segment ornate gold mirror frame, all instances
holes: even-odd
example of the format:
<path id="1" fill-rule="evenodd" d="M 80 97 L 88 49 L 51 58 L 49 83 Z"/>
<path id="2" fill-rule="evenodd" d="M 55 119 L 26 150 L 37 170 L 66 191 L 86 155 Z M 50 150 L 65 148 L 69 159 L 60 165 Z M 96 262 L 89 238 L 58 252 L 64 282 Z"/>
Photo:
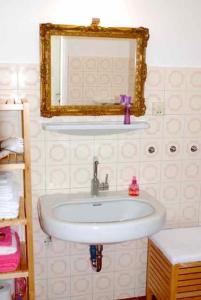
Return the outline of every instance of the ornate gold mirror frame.
<path id="1" fill-rule="evenodd" d="M 93 23 L 89 26 L 59 25 L 49 23 L 45 24 L 40 24 L 40 63 L 41 85 L 41 115 L 45 117 L 72 115 L 118 115 L 123 114 L 123 109 L 122 105 L 113 104 L 99 105 L 66 105 L 60 106 L 56 105 L 52 105 L 51 92 L 51 36 L 70 36 L 93 37 L 100 37 L 126 39 L 132 39 L 136 40 L 136 57 L 135 76 L 134 81 L 135 83 L 134 100 L 132 104 L 131 113 L 136 116 L 144 115 L 146 109 L 144 97 L 144 87 L 147 71 L 145 57 L 147 42 L 149 38 L 149 29 L 141 27 L 137 28 L 111 27 L 104 27 L 98 26 L 97 22 L 91 22 Z"/>

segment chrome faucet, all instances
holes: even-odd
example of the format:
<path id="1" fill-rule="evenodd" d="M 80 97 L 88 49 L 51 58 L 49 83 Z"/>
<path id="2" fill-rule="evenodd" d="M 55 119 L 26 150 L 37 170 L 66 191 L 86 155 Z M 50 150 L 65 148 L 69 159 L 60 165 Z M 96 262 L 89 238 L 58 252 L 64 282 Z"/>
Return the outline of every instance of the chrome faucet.
<path id="1" fill-rule="evenodd" d="M 108 174 L 106 174 L 105 181 L 105 182 L 100 183 L 99 179 L 98 178 L 98 165 L 99 163 L 97 159 L 94 159 L 93 170 L 93 177 L 91 181 L 91 195 L 95 195 L 96 196 L 98 195 L 100 190 L 107 190 L 109 189 L 108 178 Z"/>

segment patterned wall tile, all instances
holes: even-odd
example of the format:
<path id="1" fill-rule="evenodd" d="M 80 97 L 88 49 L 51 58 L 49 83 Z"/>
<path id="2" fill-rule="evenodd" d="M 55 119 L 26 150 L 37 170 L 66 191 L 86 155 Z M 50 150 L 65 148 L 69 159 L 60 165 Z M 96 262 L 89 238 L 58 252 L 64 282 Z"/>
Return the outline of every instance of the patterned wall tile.
<path id="1" fill-rule="evenodd" d="M 128 185 L 130 182 L 133 176 L 137 176 L 135 177 L 139 178 L 140 171 L 139 168 L 139 163 L 137 162 L 133 162 L 135 163 L 126 163 L 118 164 L 117 169 L 117 186 L 127 186 L 128 188 Z"/>
<path id="2" fill-rule="evenodd" d="M 87 257 L 85 253 L 82 255 L 72 255 L 70 258 L 70 273 L 73 275 L 78 275 L 85 274 L 86 276 L 87 272 L 89 275 L 92 271 L 90 261 Z"/>
<path id="3" fill-rule="evenodd" d="M 136 281 L 135 286 L 139 288 L 141 287 L 142 288 L 146 286 L 146 269 L 142 268 L 141 268 L 137 270 L 136 275 Z"/>
<path id="4" fill-rule="evenodd" d="M 66 299 L 69 295 L 70 297 L 70 278 L 65 279 L 67 278 L 60 277 L 62 278 L 56 278 L 48 279 L 48 299 L 51 298 L 56 299 L 60 297 L 64 297 Z"/>
<path id="5" fill-rule="evenodd" d="M 189 181 L 185 182 L 187 181 L 181 183 L 181 201 L 183 202 L 187 202 L 191 203 L 195 201 L 195 202 L 199 202 L 200 201 L 201 193 L 201 186 L 200 181 L 189 180 Z"/>
<path id="6" fill-rule="evenodd" d="M 35 281 L 35 292 L 36 294 L 35 293 L 36 300 L 47 300 L 47 280 L 43 280 L 37 279 Z"/>
<path id="7" fill-rule="evenodd" d="M 93 146 L 93 141 L 89 140 L 81 141 L 72 140 L 70 144 L 71 152 L 70 160 L 75 164 L 90 164 L 93 162 L 94 152 Z"/>
<path id="8" fill-rule="evenodd" d="M 94 273 L 91 268 L 89 258 L 89 246 L 76 243 L 69 243 L 54 239 L 50 244 L 44 243 L 46 236 L 40 227 L 36 209 L 38 197 L 44 193 L 89 191 L 93 172 L 92 164 L 94 154 L 99 158 L 99 181 L 104 181 L 107 172 L 109 176 L 110 190 L 116 190 L 127 189 L 133 174 L 138 177 L 140 186 L 164 204 L 167 210 L 167 216 L 166 227 L 194 226 L 201 222 L 201 184 L 201 141 L 200 137 L 201 127 L 200 105 L 201 87 L 201 68 L 171 68 L 149 67 L 145 93 L 148 109 L 145 117 L 139 119 L 148 121 L 151 126 L 148 130 L 126 134 L 110 136 L 71 136 L 43 131 L 40 123 L 45 120 L 39 117 L 39 66 L 31 64 L 15 65 L 0 64 L 0 94 L 2 98 L 13 97 L 26 97 L 30 100 L 31 114 L 32 174 L 33 206 L 34 250 L 36 261 L 36 300 L 108 300 L 145 295 L 145 283 L 147 248 L 147 239 L 126 242 L 115 245 L 104 245 L 103 255 L 103 268 L 100 274 Z M 90 59 L 86 57 L 82 59 L 76 58 L 69 58 L 69 65 L 72 71 L 70 80 L 76 83 L 71 89 L 72 99 L 84 101 L 89 99 L 96 102 L 109 101 L 119 101 L 119 94 L 123 91 L 127 93 L 126 83 L 117 85 L 125 68 L 130 67 L 122 60 L 100 59 Z M 19 114 L 7 113 L 0 117 L 1 138 L 20 135 Z M 160 117 L 151 115 L 153 102 L 163 102 L 165 106 L 165 115 Z M 58 120 L 62 121 L 91 120 L 91 117 L 62 117 L 50 119 L 51 123 Z M 121 117 L 94 117 L 93 120 L 122 120 L 122 116 Z M 95 82 L 98 77 L 104 82 L 111 82 L 104 90 L 101 84 L 95 86 Z M 148 152 L 150 147 L 154 147 L 154 151 Z M 84 86 L 86 80 L 88 85 Z"/>
<path id="9" fill-rule="evenodd" d="M 76 296 L 92 294 L 92 275 L 86 274 L 85 275 L 73 276 L 71 276 L 71 296 Z"/>
<path id="10" fill-rule="evenodd" d="M 173 204 L 175 205 L 169 204 L 164 203 L 164 205 L 166 209 L 166 222 L 165 227 L 168 228 L 172 228 L 179 227 L 180 215 L 180 205 L 178 202 L 176 203 Z"/>
<path id="11" fill-rule="evenodd" d="M 142 288 L 136 288 L 135 291 L 135 295 L 137 295 L 139 297 L 144 297 L 142 296 L 146 295 L 146 288 L 144 287 Z"/>
<path id="12" fill-rule="evenodd" d="M 36 237 L 34 237 L 34 253 L 35 257 L 40 258 L 46 258 L 47 256 L 47 248 L 45 243 L 43 239 L 36 239 Z"/>
<path id="13" fill-rule="evenodd" d="M 93 294 L 89 295 L 91 294 L 86 294 L 88 295 L 74 296 L 70 297 L 71 300 L 93 300 L 92 295 Z M 66 299 L 67 298 L 63 299 L 66 300 Z"/>
<path id="14" fill-rule="evenodd" d="M 65 165 L 69 164 L 70 154 L 70 145 L 68 141 L 47 141 L 46 144 L 46 164 L 47 166 L 52 165 L 61 164 L 65 164 Z"/>
<path id="15" fill-rule="evenodd" d="M 179 181 L 182 175 L 183 165 L 181 161 L 163 161 L 161 165 L 161 180 L 162 182 L 175 181 Z"/>
<path id="16" fill-rule="evenodd" d="M 70 255 L 85 255 L 87 258 L 89 254 L 89 245 L 87 245 L 79 243 L 71 243 L 70 246 Z"/>
<path id="17" fill-rule="evenodd" d="M 36 116 L 32 117 L 31 115 L 30 122 L 30 135 L 31 139 L 43 140 L 44 136 L 44 131 L 42 129 L 41 123 L 39 119 Z"/>
<path id="18" fill-rule="evenodd" d="M 61 189 L 70 188 L 70 176 L 69 167 L 66 165 L 56 164 L 54 165 L 48 165 L 46 166 L 45 175 L 45 187 L 48 189 Z"/>
<path id="19" fill-rule="evenodd" d="M 116 300 L 123 299 L 132 298 L 136 296 L 135 291 L 135 289 L 134 288 L 128 289 L 122 289 L 118 288 L 120 289 L 115 289 L 114 294 L 114 298 L 111 298 Z M 145 294 L 146 293 L 142 294 L 145 295 Z"/>
<path id="20" fill-rule="evenodd" d="M 133 248 L 132 250 L 125 250 L 117 251 L 115 255 L 115 258 L 114 271 L 120 271 L 127 270 L 127 271 L 135 268 L 136 262 L 136 250 L 135 252 Z"/>
<path id="21" fill-rule="evenodd" d="M 102 163 L 112 163 L 117 161 L 117 145 L 116 141 L 112 141 L 104 140 L 105 141 L 100 141 L 95 143 L 94 148 L 95 150 L 94 155 L 98 157 Z"/>
<path id="22" fill-rule="evenodd" d="M 167 204 L 172 204 L 173 206 L 175 202 L 176 203 L 180 202 L 181 198 L 180 194 L 181 188 L 180 183 L 172 181 L 173 182 L 166 182 L 161 184 L 160 193 L 160 198 L 161 202 L 163 202 Z"/>
<path id="23" fill-rule="evenodd" d="M 43 258 L 35 258 L 34 262 L 35 268 L 34 267 L 35 274 L 35 278 L 40 279 L 46 279 L 48 274 L 47 271 L 47 259 Z"/>
<path id="24" fill-rule="evenodd" d="M 197 222 L 198 224 L 199 216 L 199 208 L 200 204 L 199 202 L 196 202 L 192 203 L 181 203 L 180 206 L 180 213 L 179 218 L 180 216 L 180 221 L 182 224 L 186 224 L 185 223 L 189 226 L 196 226 Z"/>
<path id="25" fill-rule="evenodd" d="M 174 68 L 168 68 L 166 69 L 165 78 L 165 89 L 168 90 L 184 90 L 186 87 L 186 76 L 185 70 L 181 68 L 182 69 Z"/>
<path id="26" fill-rule="evenodd" d="M 132 162 L 139 161 L 140 159 L 140 143 L 138 139 L 134 139 L 136 140 L 119 140 L 118 143 L 117 148 L 118 154 L 117 152 L 118 162 L 126 163 L 124 162 Z"/>
<path id="27" fill-rule="evenodd" d="M 129 289 L 134 289 L 136 273 L 132 271 L 127 271 L 115 272 L 114 275 L 114 285 L 115 291 L 122 290 L 122 289 L 127 290 L 125 289 L 131 290 Z"/>
<path id="28" fill-rule="evenodd" d="M 30 104 L 30 113 L 31 115 L 39 117 L 40 115 L 40 93 L 38 89 L 34 90 L 19 90 L 18 97 L 26 99 L 28 99 Z"/>
<path id="29" fill-rule="evenodd" d="M 93 300 L 108 300 L 113 299 L 113 293 L 96 293 L 94 297 L 93 296 Z"/>
<path id="30" fill-rule="evenodd" d="M 200 137 L 201 125 L 201 116 L 199 115 L 193 116 L 195 115 L 190 115 L 185 117 L 184 133 L 184 137 L 188 137 L 190 138 L 194 137 L 198 138 Z"/>
<path id="31" fill-rule="evenodd" d="M 47 253 L 48 259 L 56 257 L 62 257 L 68 255 L 69 255 L 69 244 L 66 242 L 65 241 L 53 238 L 52 237 L 52 241 L 47 247 Z"/>
<path id="32" fill-rule="evenodd" d="M 178 114 L 176 115 L 184 114 L 186 110 L 186 100 L 185 102 L 186 97 L 186 93 L 182 91 L 169 91 L 169 90 L 165 92 L 165 113 L 169 115 L 171 115 Z"/>
<path id="33" fill-rule="evenodd" d="M 146 81 L 146 89 L 150 89 L 155 90 L 155 89 L 160 90 L 164 90 L 165 78 L 165 68 L 153 67 L 149 67 Z"/>
<path id="34" fill-rule="evenodd" d="M 110 271 L 110 273 L 114 271 L 115 261 L 115 257 L 114 252 L 107 252 L 106 253 L 105 248 L 104 246 L 103 261 L 102 268 L 101 272 L 103 273 L 104 272 L 109 273 Z"/>
<path id="35" fill-rule="evenodd" d="M 186 69 L 187 84 L 187 88 L 193 90 L 200 90 L 201 88 L 201 72 L 200 68 L 188 68 L 190 69 Z"/>
<path id="36" fill-rule="evenodd" d="M 201 178 L 201 161 L 197 161 L 193 160 L 194 161 L 184 161 L 183 164 L 183 175 L 182 173 L 183 180 L 200 180 Z"/>
<path id="37" fill-rule="evenodd" d="M 45 173 L 44 171 L 45 169 L 44 165 L 32 164 L 32 186 L 33 190 L 40 190 L 45 188 Z"/>
<path id="38" fill-rule="evenodd" d="M 92 174 L 91 165 L 83 165 L 79 164 L 81 165 L 72 165 L 71 168 L 71 173 L 70 184 L 72 188 L 83 187 L 88 187 L 89 189 L 91 182 Z"/>
<path id="39" fill-rule="evenodd" d="M 160 165 L 157 160 L 157 162 L 142 162 L 140 165 L 140 181 L 142 184 L 147 183 L 155 183 L 160 181 Z"/>
<path id="40" fill-rule="evenodd" d="M 164 128 L 163 133 L 165 137 L 182 137 L 183 135 L 184 124 L 184 120 L 183 116 L 176 115 L 172 115 L 170 116 L 164 116 Z"/>
<path id="41" fill-rule="evenodd" d="M 161 138 L 163 135 L 163 118 L 161 118 L 150 116 L 152 117 L 147 117 L 146 120 L 149 124 L 150 126 L 151 127 L 146 130 L 140 132 L 140 137 L 143 138 Z"/>
<path id="42" fill-rule="evenodd" d="M 40 85 L 39 70 L 39 66 L 35 64 L 27 64 L 25 65 L 18 65 L 18 89 L 21 90 L 38 90 Z"/>
<path id="43" fill-rule="evenodd" d="M 140 182 L 140 186 L 139 184 L 140 189 L 145 191 L 155 198 L 160 201 L 160 189 L 158 187 L 158 183 L 151 183 L 141 184 Z"/>
<path id="44" fill-rule="evenodd" d="M 0 89 L 3 90 L 13 90 L 17 89 L 17 65 L 13 64 L 1 64 L 0 67 Z"/>
<path id="45" fill-rule="evenodd" d="M 114 283 L 113 278 L 113 273 L 94 273 L 92 277 L 93 277 L 93 293 L 104 293 L 113 292 L 113 287 Z"/>
<path id="46" fill-rule="evenodd" d="M 201 112 L 201 104 L 200 102 L 201 94 L 200 90 L 195 91 L 193 90 L 189 91 L 187 91 L 185 99 L 185 106 L 184 111 L 185 109 L 185 113 L 190 114 L 197 114 Z"/>
<path id="47" fill-rule="evenodd" d="M 44 163 L 45 157 L 45 146 L 44 141 L 32 140 L 31 143 L 31 160 L 32 164 L 37 164 L 42 165 Z"/>
<path id="48" fill-rule="evenodd" d="M 64 278 L 70 275 L 70 265 L 69 256 L 62 256 L 58 257 L 54 257 L 48 258 L 47 265 L 47 277 L 50 278 L 56 278 L 60 277 Z"/>

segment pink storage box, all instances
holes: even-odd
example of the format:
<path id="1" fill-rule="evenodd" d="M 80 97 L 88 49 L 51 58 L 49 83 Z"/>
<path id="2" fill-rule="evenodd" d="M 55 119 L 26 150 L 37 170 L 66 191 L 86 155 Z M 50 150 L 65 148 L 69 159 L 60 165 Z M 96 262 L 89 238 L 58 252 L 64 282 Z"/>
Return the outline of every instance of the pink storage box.
<path id="1" fill-rule="evenodd" d="M 15 253 L 7 255 L 0 255 L 0 273 L 9 272 L 15 271 L 17 268 L 20 262 L 20 242 L 18 234 L 15 231 L 15 235 L 17 246 L 17 251 Z"/>

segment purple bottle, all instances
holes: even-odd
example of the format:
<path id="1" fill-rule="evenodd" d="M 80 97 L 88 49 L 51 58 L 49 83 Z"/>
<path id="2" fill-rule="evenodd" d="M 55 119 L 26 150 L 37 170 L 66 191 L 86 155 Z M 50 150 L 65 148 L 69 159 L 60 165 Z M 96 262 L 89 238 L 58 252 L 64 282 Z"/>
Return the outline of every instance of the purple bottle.
<path id="1" fill-rule="evenodd" d="M 120 95 L 120 103 L 123 104 L 125 103 L 125 99 L 126 95 L 122 95 L 124 94 Z"/>
<path id="2" fill-rule="evenodd" d="M 125 96 L 124 101 L 124 107 L 125 105 L 124 112 L 124 124 L 130 124 L 130 114 L 131 100 L 131 96 Z"/>

